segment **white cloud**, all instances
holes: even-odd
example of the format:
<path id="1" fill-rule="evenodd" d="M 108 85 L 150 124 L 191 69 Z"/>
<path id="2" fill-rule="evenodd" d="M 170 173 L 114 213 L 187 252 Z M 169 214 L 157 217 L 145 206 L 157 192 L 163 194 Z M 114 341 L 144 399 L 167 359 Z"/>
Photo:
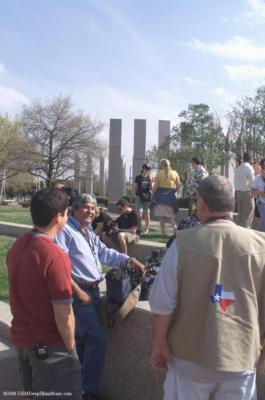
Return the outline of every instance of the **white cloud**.
<path id="1" fill-rule="evenodd" d="M 0 65 L 0 74 L 4 72 L 5 70 L 5 68 L 3 64 L 1 62 Z"/>
<path id="2" fill-rule="evenodd" d="M 19 109 L 23 104 L 27 104 L 29 103 L 29 99 L 21 93 L 12 87 L 0 86 L 0 111 L 1 113 L 19 111 Z"/>
<path id="3" fill-rule="evenodd" d="M 224 101 L 228 103 L 232 103 L 235 102 L 236 98 L 236 96 L 231 93 L 227 91 L 222 87 L 217 87 L 209 91 L 209 94 L 211 94 L 218 97 L 219 98 L 223 99 Z"/>
<path id="4" fill-rule="evenodd" d="M 197 50 L 207 53 L 232 59 L 245 60 L 249 61 L 260 60 L 265 60 L 265 46 L 258 46 L 254 44 L 252 40 L 238 36 L 234 36 L 233 38 L 226 41 L 222 43 L 207 42 L 203 42 L 195 38 L 187 44 L 191 47 Z"/>
<path id="5" fill-rule="evenodd" d="M 245 12 L 245 16 L 252 17 L 265 18 L 265 2 L 262 0 L 247 0 L 247 2 L 250 7 L 250 11 L 246 13 Z"/>
<path id="6" fill-rule="evenodd" d="M 257 67 L 253 65 L 248 65 L 232 66 L 226 65 L 225 69 L 230 79 L 234 81 L 245 81 L 249 80 L 250 81 L 254 80 L 256 82 L 257 80 L 261 80 L 265 78 L 265 67 Z"/>
<path id="7" fill-rule="evenodd" d="M 184 79 L 189 83 L 193 85 L 197 85 L 197 86 L 201 85 L 201 82 L 200 81 L 189 76 L 186 76 Z"/>

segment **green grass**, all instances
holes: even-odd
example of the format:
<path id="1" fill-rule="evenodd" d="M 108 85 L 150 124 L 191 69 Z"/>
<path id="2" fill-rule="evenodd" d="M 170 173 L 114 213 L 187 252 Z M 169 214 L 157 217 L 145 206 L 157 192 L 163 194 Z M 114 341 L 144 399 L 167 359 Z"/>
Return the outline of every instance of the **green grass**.
<path id="1" fill-rule="evenodd" d="M 32 225 L 32 221 L 30 215 L 29 210 L 21 207 L 19 206 L 0 206 L 0 220 L 2 221 L 15 223 L 22 224 Z"/>
<path id="2" fill-rule="evenodd" d="M 149 241 L 153 241 L 161 243 L 167 243 L 167 242 L 169 239 L 170 235 L 167 237 L 161 237 L 160 231 L 154 229 L 150 229 L 148 234 L 147 235 L 143 235 L 142 234 L 141 239 Z"/>
<path id="3" fill-rule="evenodd" d="M 14 242 L 16 239 L 12 237 L 1 235 L 0 238 L 0 301 L 3 301 L 8 303 L 8 283 L 7 274 L 6 259 L 6 255 L 8 250 Z"/>

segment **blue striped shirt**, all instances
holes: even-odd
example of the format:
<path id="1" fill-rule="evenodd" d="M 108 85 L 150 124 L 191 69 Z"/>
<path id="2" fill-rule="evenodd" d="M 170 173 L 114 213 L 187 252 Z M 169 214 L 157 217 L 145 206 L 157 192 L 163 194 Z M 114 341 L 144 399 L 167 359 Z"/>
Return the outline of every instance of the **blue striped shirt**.
<path id="1" fill-rule="evenodd" d="M 116 250 L 107 248 L 94 233 L 90 225 L 88 228 L 87 234 L 81 233 L 81 225 L 78 220 L 71 216 L 70 216 L 67 223 L 59 234 L 55 238 L 56 243 L 69 255 L 72 266 L 72 275 L 75 280 L 78 281 L 94 282 L 102 279 L 103 272 L 101 263 L 113 267 L 122 267 L 126 266 L 129 256 L 118 252 Z"/>

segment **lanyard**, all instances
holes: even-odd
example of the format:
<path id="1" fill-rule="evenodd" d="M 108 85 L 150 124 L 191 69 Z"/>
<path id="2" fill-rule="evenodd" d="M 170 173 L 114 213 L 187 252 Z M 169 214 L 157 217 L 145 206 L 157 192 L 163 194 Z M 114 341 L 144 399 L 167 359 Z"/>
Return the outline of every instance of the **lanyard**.
<path id="1" fill-rule="evenodd" d="M 86 235 L 80 228 L 79 230 L 78 226 L 70 219 L 67 221 L 70 222 L 78 231 L 85 239 L 88 244 L 92 254 L 98 270 L 101 275 L 101 269 L 98 264 L 98 260 L 96 250 L 94 244 L 90 239 L 88 235 Z"/>

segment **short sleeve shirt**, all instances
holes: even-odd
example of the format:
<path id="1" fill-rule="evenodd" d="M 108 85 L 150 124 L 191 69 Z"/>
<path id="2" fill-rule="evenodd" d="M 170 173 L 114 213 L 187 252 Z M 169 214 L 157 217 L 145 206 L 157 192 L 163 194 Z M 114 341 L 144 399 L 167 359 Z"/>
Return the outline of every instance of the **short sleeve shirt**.
<path id="1" fill-rule="evenodd" d="M 151 179 L 149 176 L 145 177 L 142 175 L 137 175 L 135 179 L 135 182 L 137 185 L 136 195 L 139 196 L 140 196 L 142 192 L 147 192 L 151 190 Z"/>
<path id="2" fill-rule="evenodd" d="M 49 345 L 63 344 L 55 322 L 53 307 L 53 303 L 72 303 L 71 274 L 71 266 L 69 258 L 63 250 L 62 250 L 46 236 L 35 236 L 30 233 L 22 236 L 16 241 L 9 251 L 7 257 L 10 304 L 13 317 L 11 329 L 11 340 L 17 346 L 33 346 L 38 344 Z"/>
<path id="3" fill-rule="evenodd" d="M 176 186 L 176 181 L 180 181 L 177 171 L 171 169 L 170 171 L 169 169 L 167 176 L 164 170 L 160 170 L 158 171 L 156 179 L 160 180 L 159 181 L 159 187 L 174 189 Z"/>
<path id="4" fill-rule="evenodd" d="M 133 227 L 139 227 L 139 221 L 137 213 L 133 210 L 130 212 L 125 214 L 121 214 L 116 220 L 115 222 L 117 223 L 119 229 L 130 229 Z M 137 232 L 139 235 L 138 231 L 137 229 Z"/>

